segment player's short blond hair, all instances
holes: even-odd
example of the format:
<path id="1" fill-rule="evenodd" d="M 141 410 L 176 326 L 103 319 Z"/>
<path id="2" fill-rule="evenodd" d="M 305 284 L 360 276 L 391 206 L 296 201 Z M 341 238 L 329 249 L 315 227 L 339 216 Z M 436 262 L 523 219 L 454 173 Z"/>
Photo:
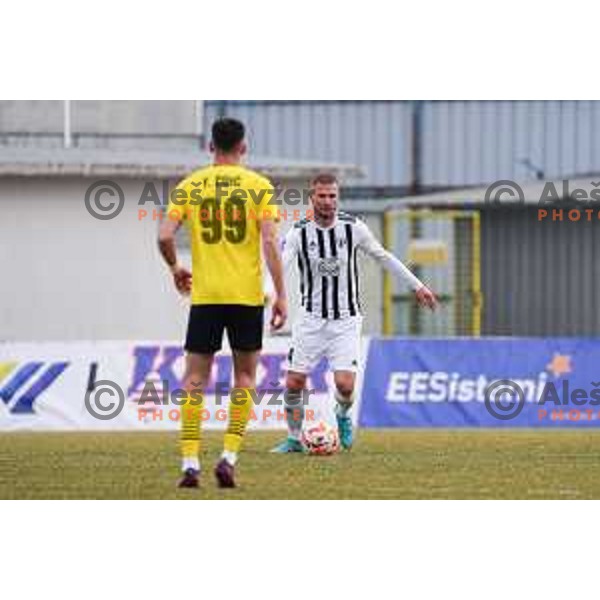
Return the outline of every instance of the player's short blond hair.
<path id="1" fill-rule="evenodd" d="M 317 185 L 339 185 L 338 179 L 334 174 L 328 173 L 318 173 L 311 181 L 311 188 L 313 188 Z"/>

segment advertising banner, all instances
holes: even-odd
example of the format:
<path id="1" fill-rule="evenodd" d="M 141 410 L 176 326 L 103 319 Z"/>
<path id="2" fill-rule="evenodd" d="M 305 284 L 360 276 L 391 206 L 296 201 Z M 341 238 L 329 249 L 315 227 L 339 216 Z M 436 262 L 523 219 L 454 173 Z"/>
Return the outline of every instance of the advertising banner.
<path id="1" fill-rule="evenodd" d="M 165 342 L 80 342 L 58 343 L 0 343 L 0 430 L 175 430 L 179 428 L 184 355 L 180 344 Z M 249 424 L 249 429 L 274 428 L 285 429 L 283 398 L 286 358 L 289 348 L 289 337 L 271 337 L 266 339 L 258 370 L 256 396 Z M 228 351 L 216 356 L 210 383 L 205 391 L 205 404 L 202 419 L 206 428 L 225 429 L 232 376 L 232 357 Z M 333 401 L 329 392 L 331 379 L 324 359 L 309 376 L 306 409 L 307 419 L 333 420 Z"/>
<path id="2" fill-rule="evenodd" d="M 401 339 L 371 340 L 363 384 L 362 406 L 359 421 L 363 427 L 594 427 L 600 426 L 600 339 L 588 338 L 488 338 L 484 339 Z"/>

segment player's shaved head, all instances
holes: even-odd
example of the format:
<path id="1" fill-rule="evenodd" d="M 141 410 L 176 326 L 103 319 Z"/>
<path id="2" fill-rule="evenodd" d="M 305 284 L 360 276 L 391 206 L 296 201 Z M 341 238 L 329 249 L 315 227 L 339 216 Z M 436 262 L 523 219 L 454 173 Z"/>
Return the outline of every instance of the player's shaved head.
<path id="1" fill-rule="evenodd" d="M 219 151 L 225 153 L 230 153 L 237 150 L 240 144 L 244 141 L 245 135 L 245 128 L 242 122 L 236 119 L 230 118 L 220 118 L 215 121 L 212 126 L 212 144 L 215 151 Z"/>

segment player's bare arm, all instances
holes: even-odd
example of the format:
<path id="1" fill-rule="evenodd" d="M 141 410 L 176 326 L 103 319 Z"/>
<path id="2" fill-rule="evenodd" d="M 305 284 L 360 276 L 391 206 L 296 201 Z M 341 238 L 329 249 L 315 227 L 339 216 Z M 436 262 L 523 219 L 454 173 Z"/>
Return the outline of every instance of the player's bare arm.
<path id="1" fill-rule="evenodd" d="M 159 231 L 159 238 L 158 243 L 161 254 L 171 272 L 176 289 L 182 294 L 186 295 L 190 293 L 192 281 L 192 275 L 190 271 L 180 265 L 177 260 L 175 237 L 177 232 L 181 225 L 181 221 L 168 219 L 161 223 Z"/>
<path id="2" fill-rule="evenodd" d="M 287 303 L 285 289 L 282 260 L 278 244 L 277 235 L 277 226 L 275 222 L 271 220 L 263 220 L 260 225 L 263 255 L 273 282 L 275 293 L 275 299 L 272 305 L 272 315 L 270 323 L 273 330 L 281 329 L 285 323 L 287 318 Z"/>

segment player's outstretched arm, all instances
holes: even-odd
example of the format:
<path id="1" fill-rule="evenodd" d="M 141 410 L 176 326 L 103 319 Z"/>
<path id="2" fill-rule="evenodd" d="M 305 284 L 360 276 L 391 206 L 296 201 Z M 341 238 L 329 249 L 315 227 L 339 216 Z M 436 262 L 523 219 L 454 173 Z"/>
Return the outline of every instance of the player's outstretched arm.
<path id="1" fill-rule="evenodd" d="M 282 328 L 287 318 L 287 303 L 285 289 L 283 270 L 283 265 L 277 238 L 277 225 L 273 220 L 267 219 L 261 221 L 261 237 L 263 253 L 273 284 L 276 296 L 272 306 L 272 315 L 270 324 L 273 330 L 277 330 Z"/>
<path id="2" fill-rule="evenodd" d="M 367 226 L 363 223 L 361 227 L 362 231 L 360 246 L 371 256 L 376 260 L 385 268 L 393 273 L 399 278 L 405 282 L 414 290 L 416 299 L 420 306 L 428 308 L 433 311 L 438 307 L 438 300 L 434 292 L 431 290 L 418 278 L 396 257 L 385 249 L 373 235 Z"/>
<path id="3" fill-rule="evenodd" d="M 173 277 L 174 283 L 178 291 L 183 294 L 189 294 L 191 289 L 192 275 L 187 269 L 178 264 L 176 250 L 175 236 L 177 231 L 181 225 L 181 221 L 167 219 L 160 224 L 158 244 L 161 255 L 169 268 Z"/>

